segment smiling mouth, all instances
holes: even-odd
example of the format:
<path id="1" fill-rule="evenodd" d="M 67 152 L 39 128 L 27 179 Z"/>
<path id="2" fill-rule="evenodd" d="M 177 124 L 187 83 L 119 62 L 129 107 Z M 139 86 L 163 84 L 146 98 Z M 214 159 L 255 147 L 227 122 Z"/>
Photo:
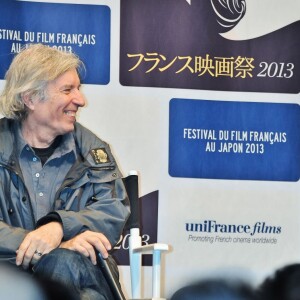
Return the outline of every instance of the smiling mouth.
<path id="1" fill-rule="evenodd" d="M 72 111 L 65 111 L 64 114 L 68 115 L 66 116 L 76 117 L 76 112 Z"/>

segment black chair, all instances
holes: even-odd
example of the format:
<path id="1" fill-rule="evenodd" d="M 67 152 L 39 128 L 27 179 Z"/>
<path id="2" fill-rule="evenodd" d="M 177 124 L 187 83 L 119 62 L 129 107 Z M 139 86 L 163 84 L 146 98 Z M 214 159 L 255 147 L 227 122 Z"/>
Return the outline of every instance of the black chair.
<path id="1" fill-rule="evenodd" d="M 170 247 L 166 244 L 156 243 L 142 246 L 142 241 L 140 233 L 139 206 L 138 179 L 138 173 L 135 171 L 131 171 L 127 177 L 123 178 L 123 181 L 126 188 L 131 208 L 131 214 L 125 226 L 125 230 L 130 230 L 129 245 L 130 275 L 131 277 L 131 299 L 142 299 L 142 284 L 141 280 L 142 262 L 142 254 L 152 254 L 152 299 L 163 299 L 161 296 L 161 275 L 160 271 L 161 267 L 161 256 L 162 252 L 168 251 Z M 114 295 L 116 300 L 126 300 L 124 295 L 118 282 L 114 277 L 107 261 L 99 254 L 99 264 L 103 271 Z"/>

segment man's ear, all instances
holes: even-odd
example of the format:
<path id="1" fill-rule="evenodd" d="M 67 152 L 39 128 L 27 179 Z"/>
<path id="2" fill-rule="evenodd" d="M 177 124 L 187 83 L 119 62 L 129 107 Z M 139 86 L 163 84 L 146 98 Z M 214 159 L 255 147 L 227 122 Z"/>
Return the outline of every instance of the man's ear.
<path id="1" fill-rule="evenodd" d="M 21 94 L 21 98 L 23 102 L 30 110 L 34 110 L 34 102 L 32 100 L 32 94 L 28 92 L 25 92 Z"/>

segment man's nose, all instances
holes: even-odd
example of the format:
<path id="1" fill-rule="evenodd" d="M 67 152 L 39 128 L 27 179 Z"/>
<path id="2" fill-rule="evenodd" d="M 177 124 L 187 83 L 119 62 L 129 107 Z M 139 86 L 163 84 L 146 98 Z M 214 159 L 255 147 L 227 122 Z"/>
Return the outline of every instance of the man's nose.
<path id="1" fill-rule="evenodd" d="M 85 99 L 83 95 L 80 91 L 81 90 L 76 90 L 75 94 L 73 98 L 73 102 L 77 105 L 81 107 L 85 106 L 86 102 Z"/>

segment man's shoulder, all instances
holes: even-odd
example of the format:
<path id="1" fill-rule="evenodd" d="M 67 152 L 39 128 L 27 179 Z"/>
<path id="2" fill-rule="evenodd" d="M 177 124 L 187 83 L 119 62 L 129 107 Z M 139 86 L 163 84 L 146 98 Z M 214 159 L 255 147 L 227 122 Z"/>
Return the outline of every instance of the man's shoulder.
<path id="1" fill-rule="evenodd" d="M 8 129 L 12 127 L 16 121 L 15 121 L 11 119 L 9 119 L 5 117 L 4 117 L 0 119 L 0 128 L 6 129 L 4 128 L 7 128 Z"/>
<path id="2" fill-rule="evenodd" d="M 107 144 L 107 143 L 94 133 L 90 130 L 84 126 L 80 123 L 76 122 L 75 125 L 74 130 L 74 134 L 77 139 L 87 141 L 85 140 L 95 141 L 96 143 L 100 143 Z"/>
<path id="3" fill-rule="evenodd" d="M 4 161 L 8 161 L 12 151 L 15 147 L 15 142 L 14 133 L 16 122 L 16 121 L 9 119 L 5 118 L 1 118 L 3 119 L 0 119 L 0 159 L 3 163 Z"/>
<path id="4" fill-rule="evenodd" d="M 94 133 L 90 130 L 79 123 L 76 123 L 75 126 L 74 133 L 74 137 L 77 145 L 84 154 L 87 154 L 91 149 L 100 148 L 109 148 L 109 144 L 100 138 Z"/>
<path id="5" fill-rule="evenodd" d="M 12 138 L 14 130 L 16 123 L 16 121 L 9 119 L 5 118 L 1 118 L 0 121 L 0 139 L 3 139 L 7 141 L 5 142 L 9 142 L 10 138 L 11 136 Z"/>

